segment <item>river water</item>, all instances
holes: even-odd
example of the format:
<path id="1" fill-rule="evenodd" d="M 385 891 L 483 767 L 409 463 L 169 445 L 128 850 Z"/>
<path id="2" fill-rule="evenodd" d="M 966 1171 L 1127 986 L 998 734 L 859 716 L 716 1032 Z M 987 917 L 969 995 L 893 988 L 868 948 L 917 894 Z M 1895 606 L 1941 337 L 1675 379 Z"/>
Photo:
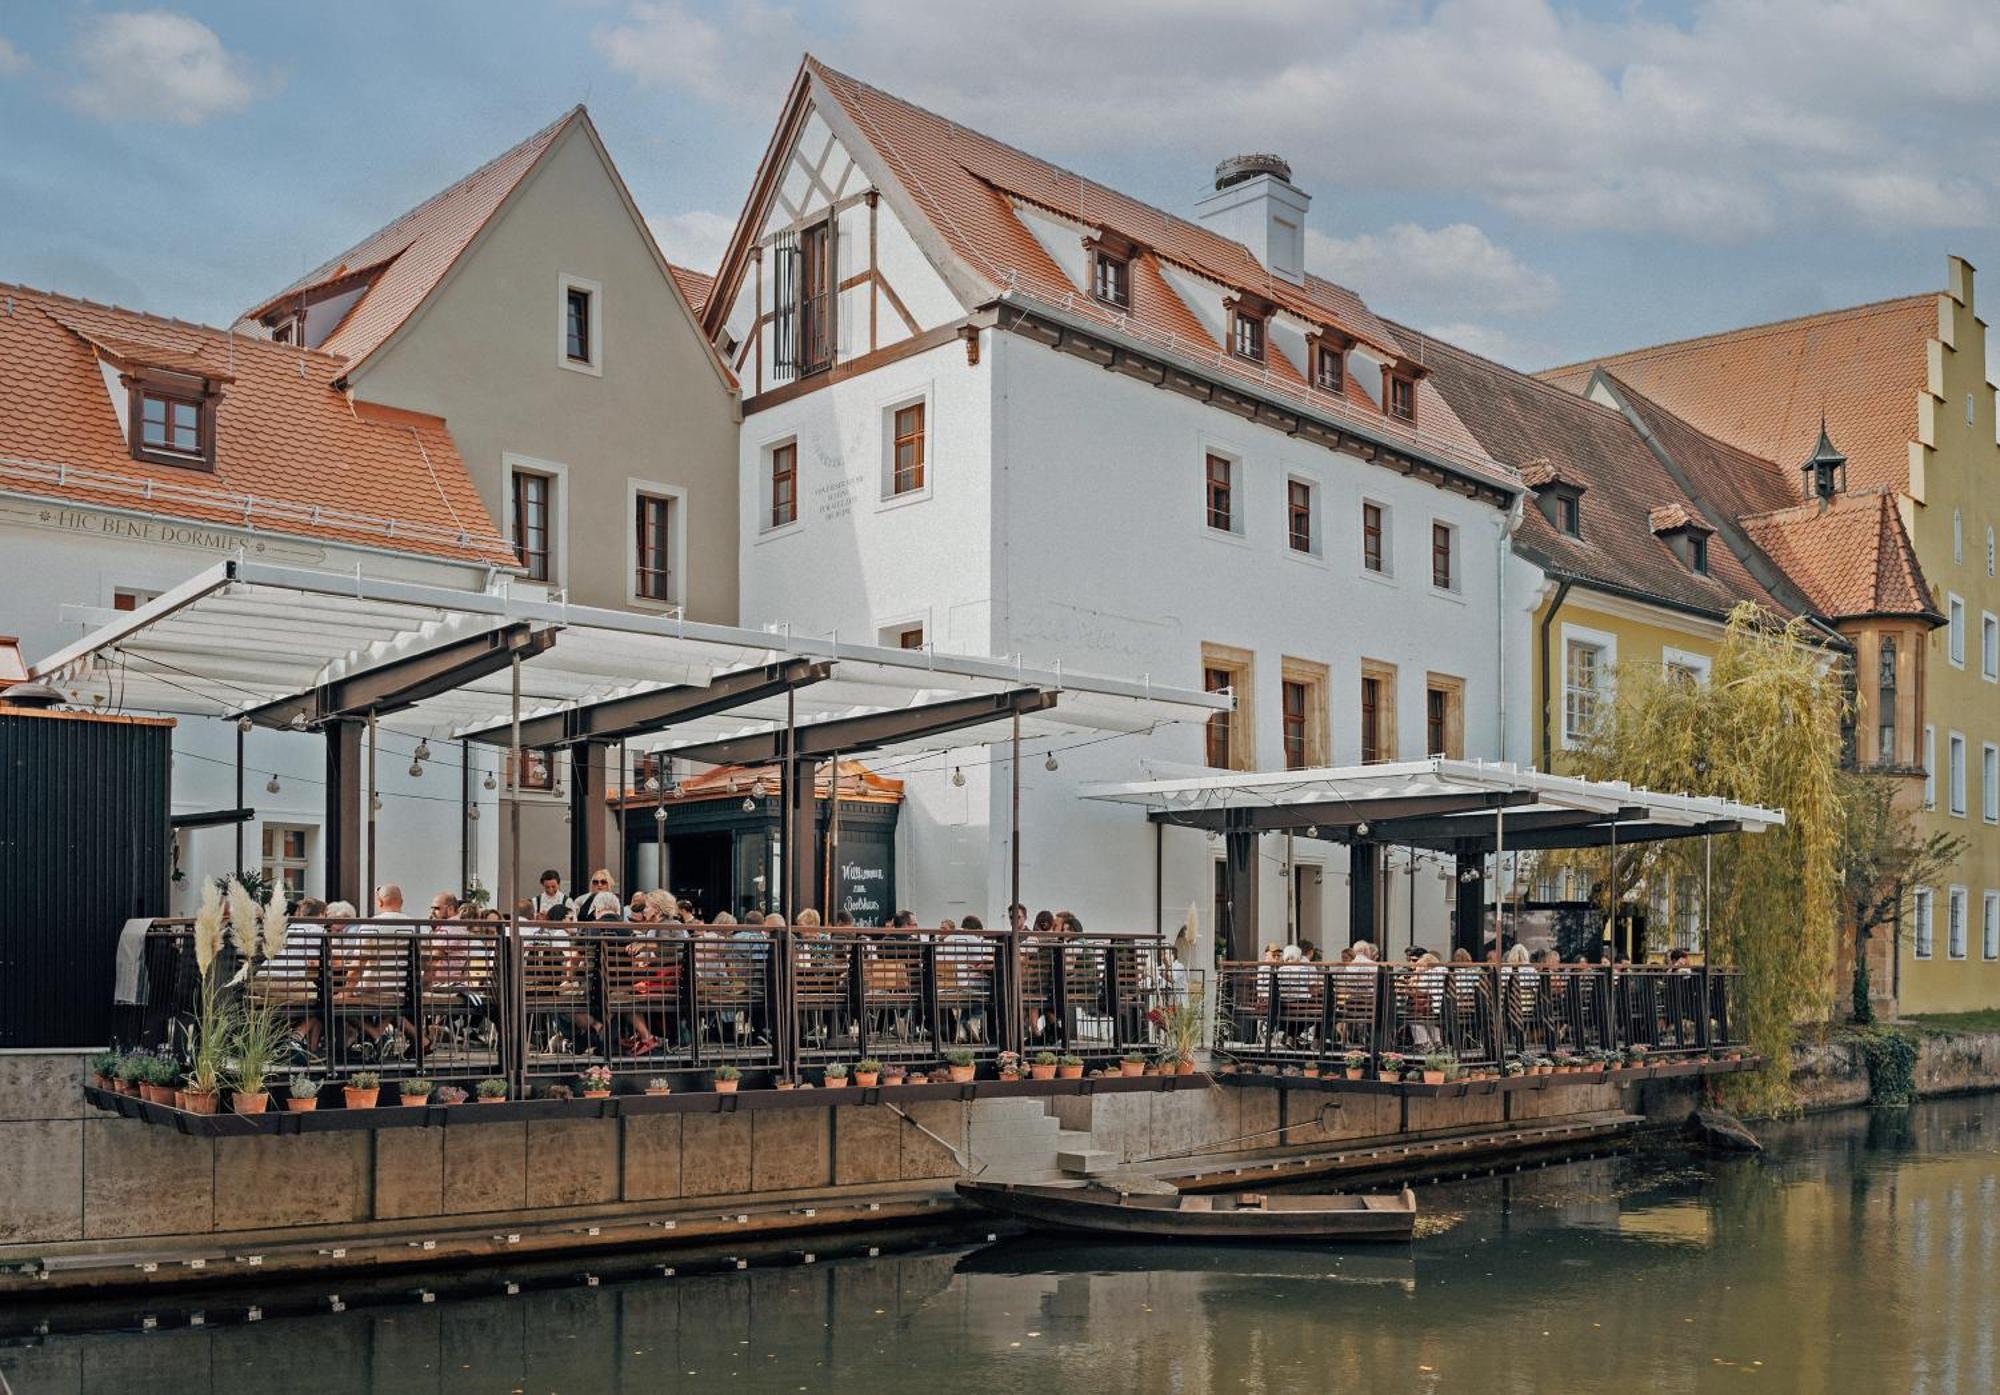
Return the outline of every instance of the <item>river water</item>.
<path id="1" fill-rule="evenodd" d="M 760 1261 L 739 1272 L 524 1285 L 520 1295 L 457 1297 L 247 1323 L 238 1320 L 9 1341 L 0 1362 L 17 1395 L 52 1392 L 294 1395 L 423 1392 L 855 1391 L 878 1395 L 972 1392 L 1590 1392 L 1900 1392 L 1977 1395 L 2000 1390 L 2000 1095 L 1887 1112 L 1846 1112 L 1769 1127 L 1764 1157 L 1713 1161 L 1661 1150 L 1421 1188 L 1426 1233 L 1412 1246 L 1341 1251 L 1123 1246 L 1023 1240 L 801 1264 Z"/>

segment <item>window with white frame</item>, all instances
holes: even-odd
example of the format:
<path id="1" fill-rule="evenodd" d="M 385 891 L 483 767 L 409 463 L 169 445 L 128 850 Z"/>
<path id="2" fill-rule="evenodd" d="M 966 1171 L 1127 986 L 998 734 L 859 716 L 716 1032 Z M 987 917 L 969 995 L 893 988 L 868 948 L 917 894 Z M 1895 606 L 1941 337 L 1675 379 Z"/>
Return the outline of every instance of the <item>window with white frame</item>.
<path id="1" fill-rule="evenodd" d="M 1948 627 L 1948 660 L 1954 667 L 1963 668 L 1965 663 L 1966 646 L 1965 637 L 1965 605 L 1962 599 L 1955 595 L 1949 595 L 1947 605 Z"/>
<path id="2" fill-rule="evenodd" d="M 1712 660 L 1707 656 L 1667 646 L 1663 648 L 1662 660 L 1665 675 L 1670 682 L 1698 685 L 1706 682 L 1712 669 Z"/>
<path id="3" fill-rule="evenodd" d="M 1615 659 L 1615 641 L 1611 635 L 1590 631 L 1581 631 L 1565 626 L 1563 634 L 1563 734 L 1565 747 L 1576 745 L 1589 735 L 1611 694 L 1611 666 Z"/>
<path id="4" fill-rule="evenodd" d="M 1981 647 L 1982 663 L 1982 675 L 1988 682 L 2000 682 L 2000 617 L 1989 611 L 1982 613 Z"/>
<path id="5" fill-rule="evenodd" d="M 1964 887 L 1955 886 L 1948 889 L 1947 926 L 1948 931 L 1947 952 L 1950 959 L 1965 959 L 1967 951 L 1967 919 L 1968 905 L 1967 892 Z"/>
<path id="6" fill-rule="evenodd" d="M 304 826 L 266 822 L 262 828 L 262 850 L 261 869 L 267 885 L 281 885 L 289 902 L 305 895 L 310 866 L 311 828 Z"/>
<path id="7" fill-rule="evenodd" d="M 1966 770 L 1966 741 L 1962 734 L 1952 731 L 1948 736 L 1947 758 L 1948 776 L 1949 812 L 1956 817 L 1964 817 L 1967 811 Z"/>
<path id="8" fill-rule="evenodd" d="M 1288 548 L 1294 552 L 1315 556 L 1320 554 L 1319 491 L 1311 480 L 1291 475 L 1287 480 L 1286 518 Z"/>
<path id="9" fill-rule="evenodd" d="M 564 273 L 559 276 L 558 364 L 564 368 L 596 376 L 602 374 L 602 286 L 594 281 Z"/>
<path id="10" fill-rule="evenodd" d="M 1988 961 L 2000 959 L 2000 892 L 1989 890 L 1984 893 L 1982 921 L 1982 958 Z"/>
<path id="11" fill-rule="evenodd" d="M 1923 734 L 1923 769 L 1925 777 L 1923 791 L 1923 807 L 1928 810 L 1936 808 L 1936 733 L 1934 725 L 1926 724 Z"/>
<path id="12" fill-rule="evenodd" d="M 885 499 L 917 495 L 925 492 L 929 483 L 927 413 L 925 400 L 918 400 L 889 407 L 884 414 L 885 435 L 888 443 L 888 453 L 884 462 L 883 495 Z"/>
<path id="13" fill-rule="evenodd" d="M 1933 958 L 1933 892 L 1928 888 L 1917 888 L 1913 894 L 1912 917 L 1912 945 L 1914 957 L 1921 960 L 1927 960 Z"/>
<path id="14" fill-rule="evenodd" d="M 763 453 L 762 470 L 762 531 L 768 532 L 792 526 L 799 521 L 799 500 L 798 441 L 791 439 L 770 444 Z"/>
<path id="15" fill-rule="evenodd" d="M 1989 741 L 1982 746 L 1982 811 L 1984 820 L 1989 823 L 2000 823 L 2000 747 Z"/>

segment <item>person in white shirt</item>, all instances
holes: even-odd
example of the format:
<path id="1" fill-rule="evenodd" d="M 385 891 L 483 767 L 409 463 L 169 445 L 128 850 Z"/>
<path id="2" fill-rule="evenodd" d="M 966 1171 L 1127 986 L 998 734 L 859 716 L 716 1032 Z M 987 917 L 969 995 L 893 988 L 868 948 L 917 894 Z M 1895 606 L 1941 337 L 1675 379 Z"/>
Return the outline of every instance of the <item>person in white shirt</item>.
<path id="1" fill-rule="evenodd" d="M 538 920 L 565 919 L 569 917 L 571 900 L 563 886 L 560 873 L 553 869 L 543 871 L 539 879 L 540 890 L 530 902 L 532 918 Z"/>
<path id="2" fill-rule="evenodd" d="M 391 883 L 378 886 L 375 892 L 375 909 L 373 920 L 409 920 L 413 918 L 403 911 L 404 895 L 400 885 Z"/>

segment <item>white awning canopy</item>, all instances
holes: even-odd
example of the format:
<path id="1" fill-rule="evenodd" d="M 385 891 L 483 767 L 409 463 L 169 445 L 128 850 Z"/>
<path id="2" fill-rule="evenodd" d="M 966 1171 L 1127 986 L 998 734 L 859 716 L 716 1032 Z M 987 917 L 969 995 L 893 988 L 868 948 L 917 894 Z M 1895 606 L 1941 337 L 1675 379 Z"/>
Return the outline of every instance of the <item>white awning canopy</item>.
<path id="1" fill-rule="evenodd" d="M 79 706 L 230 718 L 259 711 L 261 721 L 275 705 L 381 676 L 400 661 L 428 661 L 453 650 L 492 650 L 508 631 L 544 641 L 520 666 L 523 720 L 673 688 L 705 688 L 724 676 L 800 658 L 829 664 L 825 675 L 780 693 L 629 738 L 634 749 L 672 751 L 771 734 L 791 719 L 799 725 L 907 711 L 960 699 L 994 699 L 994 718 L 942 732 L 877 741 L 868 749 L 909 752 L 960 748 L 1007 739 L 1013 714 L 999 715 L 1006 700 L 1017 699 L 1023 738 L 1058 739 L 1135 732 L 1202 720 L 1231 703 L 1228 696 L 1026 665 L 1017 661 L 894 649 L 819 636 L 690 622 L 677 617 L 584 607 L 524 592 L 478 592 L 363 575 L 320 572 L 241 559 L 224 562 L 35 664 L 32 672 Z M 446 687 L 441 681 L 377 717 L 382 727 L 432 739 L 469 735 L 510 723 L 512 675 L 504 656 Z"/>
<path id="2" fill-rule="evenodd" d="M 1783 811 L 1718 798 L 1642 790 L 1627 784 L 1555 775 L 1506 763 L 1439 759 L 1253 773 L 1217 772 L 1188 777 L 1087 785 L 1082 797 L 1142 806 L 1156 822 L 1220 830 L 1290 832 L 1347 842 L 1362 840 L 1474 853 L 1604 845 L 1722 832 L 1759 832 L 1785 823 Z"/>

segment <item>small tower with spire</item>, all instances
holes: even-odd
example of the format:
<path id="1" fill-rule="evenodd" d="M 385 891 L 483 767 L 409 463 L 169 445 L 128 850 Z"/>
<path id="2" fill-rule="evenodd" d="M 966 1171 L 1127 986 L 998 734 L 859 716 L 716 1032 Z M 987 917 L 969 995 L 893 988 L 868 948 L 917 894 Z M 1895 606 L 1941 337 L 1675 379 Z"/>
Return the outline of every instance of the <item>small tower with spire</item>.
<path id="1" fill-rule="evenodd" d="M 1809 495 L 1824 503 L 1831 502 L 1836 495 L 1844 491 L 1847 457 L 1838 450 L 1830 440 L 1823 414 L 1817 444 L 1812 454 L 1801 467 L 1806 477 L 1805 482 Z"/>

